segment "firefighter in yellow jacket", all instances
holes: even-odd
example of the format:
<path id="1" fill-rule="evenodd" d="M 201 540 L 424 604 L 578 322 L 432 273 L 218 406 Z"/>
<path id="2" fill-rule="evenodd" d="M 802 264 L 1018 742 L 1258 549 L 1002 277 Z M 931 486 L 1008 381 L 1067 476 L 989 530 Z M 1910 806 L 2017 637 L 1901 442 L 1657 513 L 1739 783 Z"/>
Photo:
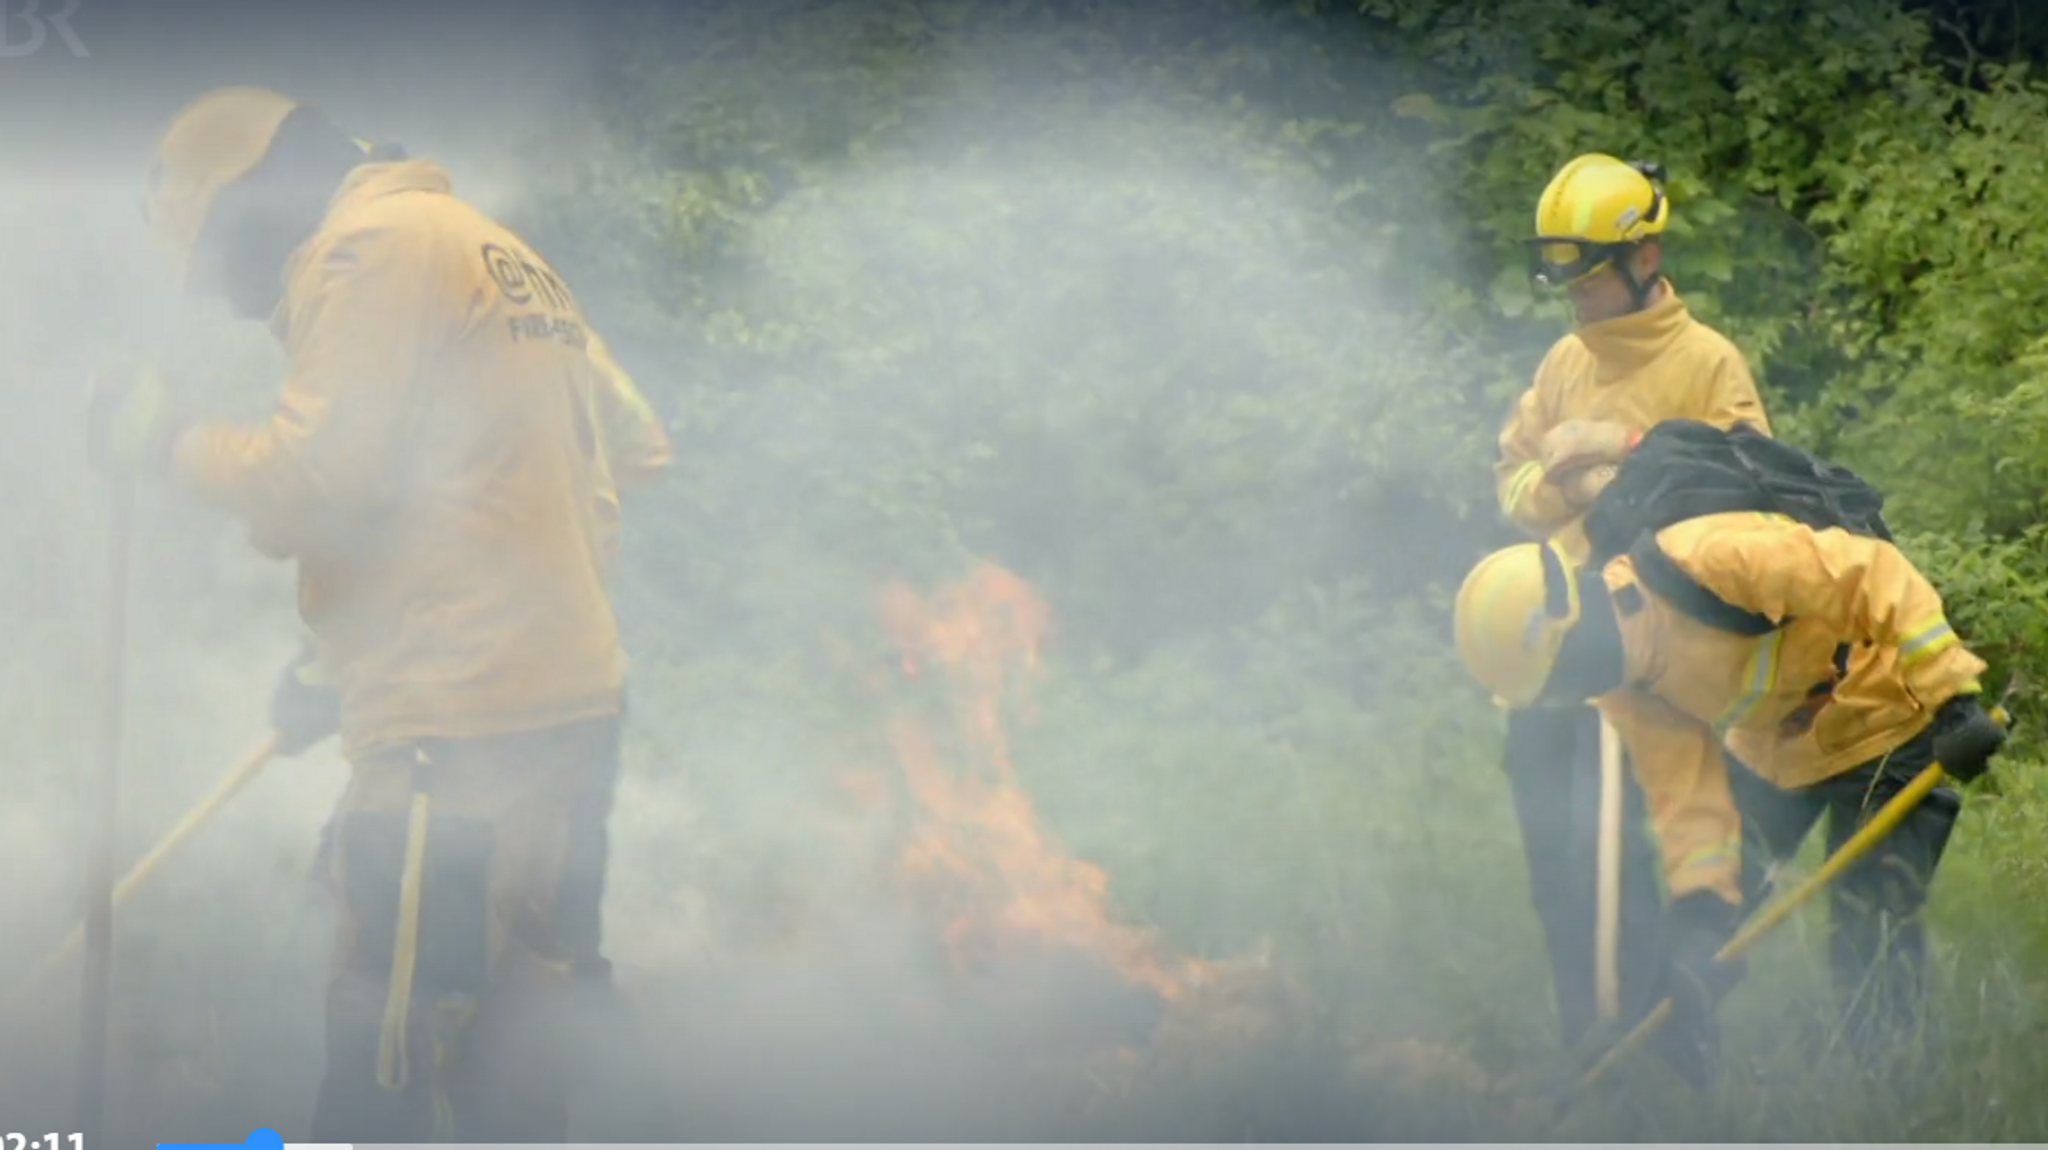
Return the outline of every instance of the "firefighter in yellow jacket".
<path id="1" fill-rule="evenodd" d="M 588 346 L 596 376 L 597 423 L 611 482 L 601 485 L 598 494 L 599 518 L 610 529 L 605 551 L 608 558 L 616 554 L 616 538 L 622 516 L 622 489 L 652 483 L 672 467 L 673 452 L 666 428 L 629 373 L 615 361 L 601 337 L 593 329 Z M 316 648 L 308 641 L 283 671 L 273 696 L 272 719 L 279 755 L 297 755 L 339 732 L 339 700 L 316 664 Z"/>
<path id="2" fill-rule="evenodd" d="M 1498 438 L 1497 492 L 1503 515 L 1532 538 L 1555 538 L 1570 556 L 1585 553 L 1580 519 L 1635 437 L 1663 419 L 1692 418 L 1727 427 L 1743 421 L 1770 431 L 1756 386 L 1739 348 L 1694 317 L 1662 270 L 1662 242 L 1672 211 L 1656 167 L 1589 153 L 1560 169 L 1539 198 L 1531 247 L 1533 278 L 1569 295 L 1576 327 L 1552 346 Z M 1625 1016 L 1650 1006 L 1663 959 L 1657 926 L 1663 919 L 1659 881 L 1674 901 L 1699 890 L 1737 899 L 1740 823 L 1719 765 L 1720 749 L 1708 734 L 1662 721 L 1659 705 L 1644 699 L 1614 699 L 1601 708 L 1628 752 L 1619 969 Z M 1507 764 L 1535 902 L 1550 952 L 1557 1008 L 1566 1041 L 1576 1043 L 1595 1015 L 1595 902 L 1600 769 L 1599 715 L 1581 707 L 1509 713 Z M 1644 837 L 1645 807 L 1658 841 Z"/>
<path id="3" fill-rule="evenodd" d="M 95 380 L 91 442 L 102 467 L 169 477 L 183 492 L 243 519 L 257 548 L 298 565 L 300 610 L 339 698 L 341 748 L 351 766 L 332 858 L 343 913 L 327 1007 L 326 1062 L 312 1142 L 559 1141 L 566 1137 L 565 1078 L 553 1036 L 571 999 L 568 973 L 589 961 L 594 934 L 564 927 L 562 890 L 579 848 L 579 821 L 606 804 L 616 765 L 625 668 L 604 575 L 614 533 L 605 509 L 613 483 L 596 418 L 603 371 L 590 352 L 591 331 L 568 284 L 521 239 L 457 198 L 438 164 L 360 145 L 311 107 L 269 91 L 232 87 L 209 93 L 179 112 L 160 142 L 145 187 L 146 217 L 173 253 L 186 289 L 223 296 L 241 315 L 267 322 L 287 352 L 287 376 L 271 419 L 254 426 L 174 421 L 161 381 L 149 374 Z"/>
<path id="4" fill-rule="evenodd" d="M 1470 673 L 1496 695 L 1518 706 L 1539 707 L 1636 695 L 1654 701 L 1676 731 L 1718 729 L 1738 764 L 1753 772 L 1770 801 L 1753 808 L 1772 825 L 1764 840 L 1780 855 L 1789 855 L 1823 812 L 1828 814 L 1831 851 L 1933 761 L 1964 782 L 1982 775 L 2006 734 L 1978 702 L 1984 662 L 1959 642 L 1936 590 L 1893 544 L 1834 528 L 1819 531 L 1782 516 L 1739 511 L 1688 518 L 1653 535 L 1660 562 L 1721 603 L 1781 624 L 1760 636 L 1722 629 L 1681 608 L 1669 577 L 1654 580 L 1630 555 L 1579 569 L 1556 542 L 1512 546 L 1488 556 L 1467 576 L 1456 602 L 1457 646 Z M 1923 992 L 1925 945 L 1917 917 L 1961 805 L 1956 791 L 1940 786 L 1831 890 L 1832 959 L 1850 1036 L 1882 1042 L 1890 1036 L 1871 1022 L 1912 1023 Z M 1675 1031 L 1710 1031 L 1714 1005 L 1741 973 L 1711 960 L 1737 924 L 1730 916 L 1687 922 L 1669 992 L 1680 1011 Z"/>
<path id="5" fill-rule="evenodd" d="M 672 447 L 663 422 L 595 331 L 591 331 L 589 349 L 596 375 L 597 424 L 612 482 L 599 490 L 599 515 L 614 540 L 621 524 L 623 488 L 650 484 L 667 472 L 673 461 Z M 272 695 L 271 720 L 277 754 L 295 756 L 339 733 L 340 699 L 317 663 L 317 647 L 309 639 L 283 670 Z M 573 848 L 566 864 L 562 916 L 564 931 L 601 939 L 603 897 L 609 858 L 609 819 L 613 804 L 611 787 L 593 797 L 574 825 Z M 578 978 L 604 996 L 612 993 L 610 964 L 595 940 L 585 948 Z M 334 822 L 329 822 L 318 857 L 323 872 L 330 857 Z M 608 557 L 616 552 L 615 541 L 604 548 Z"/>

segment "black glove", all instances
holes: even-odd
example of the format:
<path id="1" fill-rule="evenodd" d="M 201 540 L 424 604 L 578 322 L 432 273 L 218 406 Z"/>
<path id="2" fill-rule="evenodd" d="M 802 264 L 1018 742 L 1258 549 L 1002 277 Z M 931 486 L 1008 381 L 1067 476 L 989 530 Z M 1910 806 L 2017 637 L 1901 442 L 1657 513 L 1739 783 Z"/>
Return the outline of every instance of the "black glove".
<path id="1" fill-rule="evenodd" d="M 321 676 L 316 653 L 309 643 L 281 673 L 272 701 L 271 720 L 278 754 L 289 756 L 298 754 L 338 732 L 340 723 L 340 696 Z"/>
<path id="2" fill-rule="evenodd" d="M 1747 968 L 1743 959 L 1720 963 L 1714 957 L 1733 935 L 1739 923 L 1740 909 L 1711 892 L 1701 891 L 1683 896 L 1674 902 L 1666 916 L 1667 950 L 1664 996 L 1672 1001 L 1672 1014 L 1655 1036 L 1655 1048 L 1676 1071 L 1696 1087 L 1705 1088 L 1712 1084 L 1719 1048 L 1717 1009 L 1722 998 L 1740 981 Z"/>
<path id="3" fill-rule="evenodd" d="M 2007 730 L 1983 708 L 1977 694 L 1954 696 L 1940 707 L 1931 726 L 1932 752 L 1935 759 L 1949 776 L 1967 784 L 1988 772 L 1991 758 L 2008 738 Z"/>

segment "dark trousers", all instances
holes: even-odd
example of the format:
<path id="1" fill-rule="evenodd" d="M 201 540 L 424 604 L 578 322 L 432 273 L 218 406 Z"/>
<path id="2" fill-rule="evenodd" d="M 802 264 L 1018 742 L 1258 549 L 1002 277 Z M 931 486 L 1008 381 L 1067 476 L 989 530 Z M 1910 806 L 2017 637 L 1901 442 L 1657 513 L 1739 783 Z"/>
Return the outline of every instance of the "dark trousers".
<path id="1" fill-rule="evenodd" d="M 334 972 L 327 1001 L 326 1067 L 311 1133 L 314 1142 L 561 1142 L 567 1138 L 568 1051 L 563 1040 L 575 1019 L 577 975 L 603 969 L 599 932 L 605 856 L 604 825 L 617 772 L 619 722 L 611 717 L 530 734 L 469 741 L 428 743 L 355 761 L 326 859 L 340 903 Z M 410 990 L 410 1002 L 386 1022 L 394 984 Z"/>
<path id="2" fill-rule="evenodd" d="M 1960 794 L 1946 785 L 1935 788 L 1875 847 L 1831 884 L 1829 895 L 1829 950 L 1831 973 L 1840 1000 L 1842 1033 L 1852 1049 L 1873 1053 L 1919 1025 L 1925 1007 L 1927 942 L 1920 912 L 1960 810 Z M 1755 907 L 1765 898 L 1766 866 L 1793 855 L 1816 822 L 1827 816 L 1826 848 L 1830 855 L 1933 760 L 1931 738 L 1924 733 L 1887 756 L 1808 787 L 1783 791 L 1730 760 L 1731 783 L 1744 823 L 1743 878 L 1746 902 Z"/>
<path id="3" fill-rule="evenodd" d="M 1511 711 L 1508 724 L 1507 769 L 1525 851 L 1533 900 L 1547 942 L 1562 1038 L 1568 1045 L 1578 1042 L 1596 1017 L 1595 959 L 1600 791 L 1600 719 L 1593 707 Z M 1653 1005 L 1662 985 L 1663 860 L 1649 832 L 1644 798 L 1630 771 L 1624 769 L 1617 954 L 1622 1018 L 1638 1018 Z"/>

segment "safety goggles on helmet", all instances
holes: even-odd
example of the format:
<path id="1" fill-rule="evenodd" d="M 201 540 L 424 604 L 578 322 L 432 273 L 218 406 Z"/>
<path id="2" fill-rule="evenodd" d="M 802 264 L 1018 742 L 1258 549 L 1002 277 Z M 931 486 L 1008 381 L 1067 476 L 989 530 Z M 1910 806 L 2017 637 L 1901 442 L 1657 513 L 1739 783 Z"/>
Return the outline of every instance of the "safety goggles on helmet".
<path id="1" fill-rule="evenodd" d="M 1525 242 L 1529 254 L 1531 278 L 1539 285 L 1547 288 L 1560 289 L 1589 278 L 1625 256 L 1636 245 L 1632 243 L 1598 244 L 1567 237 L 1539 237 Z"/>
<path id="2" fill-rule="evenodd" d="M 1640 161 L 1618 162 L 1599 157 L 1609 168 L 1584 157 L 1568 166 L 1547 191 L 1538 212 L 1539 234 L 1524 242 L 1529 256 L 1529 273 L 1535 284 L 1558 290 L 1594 276 L 1608 267 L 1620 265 L 1636 246 L 1663 231 L 1666 221 L 1665 168 L 1659 163 Z M 1624 168 L 1641 177 L 1643 184 L 1603 182 L 1586 187 L 1590 172 Z M 1577 215 L 1572 233 L 1560 233 L 1557 226 Z"/>

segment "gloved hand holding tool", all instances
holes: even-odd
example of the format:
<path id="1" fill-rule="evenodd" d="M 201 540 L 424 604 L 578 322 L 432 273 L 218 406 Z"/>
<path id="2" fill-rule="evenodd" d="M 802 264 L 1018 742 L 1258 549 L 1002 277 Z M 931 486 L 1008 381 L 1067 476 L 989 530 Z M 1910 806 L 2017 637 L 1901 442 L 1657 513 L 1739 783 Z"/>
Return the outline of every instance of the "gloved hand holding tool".
<path id="1" fill-rule="evenodd" d="M 320 677 L 315 649 L 308 642 L 284 669 L 272 700 L 272 733 L 259 741 L 229 769 L 211 793 L 198 804 L 111 889 L 110 903 L 123 904 L 160 864 L 249 783 L 273 757 L 295 755 L 338 732 L 340 713 L 338 694 Z M 72 955 L 84 940 L 84 930 L 76 929 L 2 1000 L 0 1007 L 10 1011 L 41 987 L 42 980 Z"/>
<path id="2" fill-rule="evenodd" d="M 318 664 L 317 652 L 310 642 L 303 645 L 300 651 L 281 673 L 272 698 L 271 721 L 276 741 L 276 753 L 283 756 L 295 756 L 338 732 L 340 723 L 340 701 L 338 693 L 326 680 Z"/>
<path id="3" fill-rule="evenodd" d="M 1991 759 L 2009 737 L 2007 727 L 1981 704 L 1979 693 L 1954 696 L 1940 707 L 1932 723 L 1933 753 L 1935 760 L 1948 775 L 1963 783 L 1975 782 L 1988 771 Z"/>
<path id="4" fill-rule="evenodd" d="M 257 742 L 227 770 L 211 792 L 185 814 L 174 827 L 112 886 L 109 903 L 115 907 L 124 903 L 159 868 L 161 864 L 255 778 L 275 754 L 273 739 L 266 737 Z M 74 928 L 40 963 L 10 989 L 6 997 L 0 1000 L 0 1016 L 10 1013 L 31 1001 L 34 994 L 44 989 L 44 980 L 74 955 L 85 940 L 84 927 Z"/>
<path id="5" fill-rule="evenodd" d="M 2002 703 L 1985 710 L 1974 691 L 1954 697 L 1939 709 L 1932 728 L 1934 761 L 1873 815 L 1809 877 L 1785 895 L 1756 912 L 1712 957 L 1717 967 L 1730 967 L 1754 944 L 1865 855 L 1950 774 L 1948 757 L 1953 754 L 1958 778 L 1965 782 L 1985 775 L 1991 757 L 2008 738 L 2011 717 Z M 1613 1045 L 1587 1070 L 1570 1092 L 1554 1100 L 1553 1121 L 1636 1047 L 1654 1035 L 1682 1009 L 1668 994 L 1635 1028 Z M 2005 693 L 2009 699 L 2019 684 L 2016 677 Z M 1714 983 L 1712 976 L 1702 982 L 1710 991 Z"/>
<path id="6" fill-rule="evenodd" d="M 88 381 L 88 452 L 94 467 L 109 476 L 123 479 L 168 472 L 177 435 L 183 428 L 183 422 L 175 413 L 170 388 L 161 373 L 149 365 L 130 362 L 115 362 L 93 372 Z"/>

